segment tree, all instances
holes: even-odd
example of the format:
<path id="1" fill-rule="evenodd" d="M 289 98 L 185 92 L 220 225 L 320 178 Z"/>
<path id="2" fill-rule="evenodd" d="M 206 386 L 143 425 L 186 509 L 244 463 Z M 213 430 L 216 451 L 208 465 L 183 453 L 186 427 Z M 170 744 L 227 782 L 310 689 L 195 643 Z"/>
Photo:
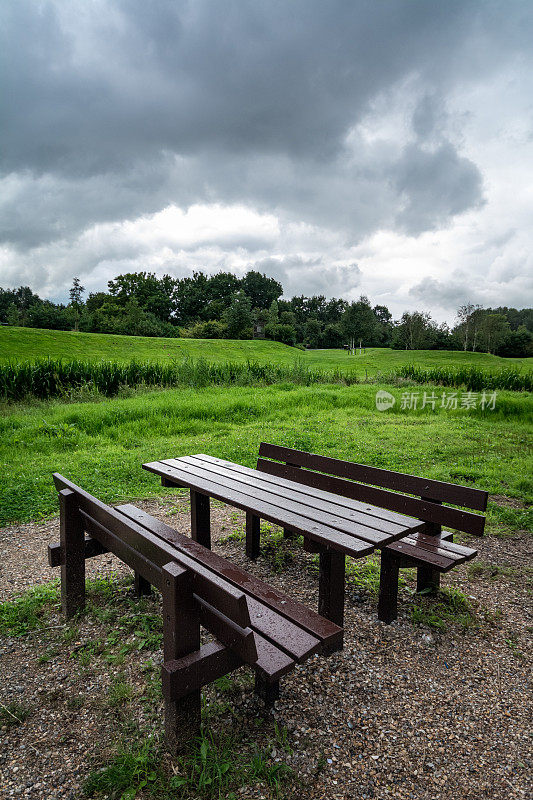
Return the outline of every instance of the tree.
<path id="1" fill-rule="evenodd" d="M 252 332 L 253 320 L 251 310 L 251 303 L 250 298 L 245 295 L 243 291 L 239 291 L 234 296 L 231 304 L 225 313 L 225 321 L 227 325 L 228 338 L 233 339 L 240 339 L 251 338 Z"/>
<path id="2" fill-rule="evenodd" d="M 305 326 L 305 343 L 311 348 L 317 348 L 321 346 L 322 342 L 322 326 L 317 319 L 309 319 Z"/>
<path id="3" fill-rule="evenodd" d="M 175 294 L 177 281 L 168 274 L 159 279 L 154 273 L 138 272 L 140 273 L 125 273 L 108 282 L 109 294 L 116 299 L 119 304 L 125 307 L 130 300 L 135 299 L 142 310 L 153 314 L 162 321 L 169 321 L 175 306 Z"/>
<path id="4" fill-rule="evenodd" d="M 509 325 L 504 315 L 500 314 L 493 314 L 485 313 L 481 321 L 480 328 L 480 345 L 490 353 L 494 353 L 497 348 L 503 343 L 510 332 Z"/>
<path id="5" fill-rule="evenodd" d="M 474 353 L 477 345 L 477 339 L 480 321 L 482 314 L 482 307 L 469 302 L 459 307 L 457 314 L 457 320 L 458 324 L 454 330 L 461 339 L 463 344 L 464 352 L 471 348 Z"/>
<path id="6" fill-rule="evenodd" d="M 357 346 L 360 342 L 366 346 L 371 345 L 375 338 L 377 330 L 377 320 L 367 297 L 361 296 L 359 300 L 351 303 L 344 313 L 341 322 L 343 331 L 345 335 L 352 347 Z"/>
<path id="7" fill-rule="evenodd" d="M 379 344 L 382 346 L 389 346 L 392 338 L 393 326 L 392 315 L 386 306 L 382 305 L 375 305 L 373 310 L 377 323 L 377 328 L 379 339 Z"/>
<path id="8" fill-rule="evenodd" d="M 251 304 L 254 307 L 265 309 L 269 307 L 273 300 L 277 300 L 283 294 L 283 286 L 276 280 L 258 272 L 253 270 L 247 272 L 241 282 L 241 290 L 250 298 Z"/>
<path id="9" fill-rule="evenodd" d="M 421 349 L 427 349 L 431 348 L 434 338 L 434 326 L 430 314 L 426 312 L 405 312 L 402 316 L 400 323 L 395 328 L 393 340 L 393 347 L 412 350 Z"/>
<path id="10" fill-rule="evenodd" d="M 72 286 L 69 292 L 70 300 L 70 307 L 72 308 L 74 315 L 74 330 L 78 332 L 79 326 L 79 320 L 83 303 L 82 297 L 85 290 L 78 277 L 74 277 Z"/>
<path id="11" fill-rule="evenodd" d="M 497 355 L 507 357 L 529 357 L 533 356 L 533 333 L 527 329 L 525 325 L 520 325 L 517 330 L 511 330 L 505 340 L 496 350 Z"/>

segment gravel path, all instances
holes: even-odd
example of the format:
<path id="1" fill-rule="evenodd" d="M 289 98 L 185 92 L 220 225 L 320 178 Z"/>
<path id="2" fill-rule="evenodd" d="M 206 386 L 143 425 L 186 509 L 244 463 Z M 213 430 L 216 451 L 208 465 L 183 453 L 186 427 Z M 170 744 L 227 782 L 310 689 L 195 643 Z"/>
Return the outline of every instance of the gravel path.
<path id="1" fill-rule="evenodd" d="M 531 540 L 525 536 L 501 539 L 488 537 L 480 543 L 479 563 L 492 566 L 469 580 L 466 568 L 457 569 L 443 580 L 468 594 L 481 624 L 464 631 L 456 624 L 439 633 L 409 622 L 409 594 L 403 592 L 399 620 L 389 627 L 377 622 L 375 601 L 357 589 L 348 591 L 344 650 L 328 659 L 315 656 L 282 681 L 282 694 L 271 714 L 289 730 L 293 753 L 283 755 L 300 779 L 286 795 L 297 800 L 301 798 L 403 798 L 455 800 L 531 798 L 531 747 L 527 739 L 531 710 L 529 689 L 531 620 L 528 616 L 527 562 Z M 69 657 L 76 642 L 61 642 L 47 661 L 43 657 L 50 645 L 50 631 L 38 630 L 21 639 L 0 639 L 0 704 L 19 702 L 31 710 L 23 724 L 0 727 L 0 798 L 80 798 L 84 778 L 94 767 L 94 758 L 113 746 L 116 733 L 115 713 L 100 700 L 111 679 L 107 671 L 86 671 L 82 685 Z M 46 544 L 58 540 L 58 521 L 0 529 L 0 600 L 57 576 L 46 564 Z M 317 600 L 317 577 L 304 565 L 311 557 L 287 544 L 287 563 L 282 573 L 275 573 L 266 557 L 251 565 L 245 558 L 243 541 L 219 541 L 244 524 L 242 513 L 213 504 L 213 537 L 217 551 L 314 608 Z M 185 499 L 170 498 L 137 504 L 185 533 L 188 526 L 188 506 Z M 269 714 L 250 690 L 237 694 L 231 701 L 243 726 Z M 87 562 L 88 576 L 130 572 L 113 557 L 105 555 Z M 137 660 L 131 659 L 124 668 L 141 695 L 144 687 Z M 79 639 L 90 640 L 92 622 L 80 624 Z M 245 798 L 269 797 L 261 788 L 245 790 Z M 144 712 L 131 702 L 131 713 L 140 717 Z"/>

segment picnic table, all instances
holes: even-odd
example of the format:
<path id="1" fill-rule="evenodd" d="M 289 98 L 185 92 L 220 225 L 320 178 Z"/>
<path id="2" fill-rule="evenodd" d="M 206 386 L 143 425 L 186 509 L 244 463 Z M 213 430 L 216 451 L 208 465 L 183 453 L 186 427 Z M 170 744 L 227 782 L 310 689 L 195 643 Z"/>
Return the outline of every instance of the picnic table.
<path id="1" fill-rule="evenodd" d="M 191 499 L 191 537 L 206 547 L 211 547 L 209 498 L 212 497 L 246 512 L 246 552 L 249 557 L 256 558 L 259 553 L 259 523 L 261 518 L 283 527 L 286 532 L 303 536 L 305 549 L 309 552 L 320 553 L 318 613 L 340 626 L 343 626 L 344 606 L 345 557 L 361 558 L 408 535 L 425 530 L 426 522 L 361 501 L 351 499 L 285 478 L 204 454 L 178 457 L 143 464 L 143 468 L 161 477 L 163 485 L 189 488 Z"/>

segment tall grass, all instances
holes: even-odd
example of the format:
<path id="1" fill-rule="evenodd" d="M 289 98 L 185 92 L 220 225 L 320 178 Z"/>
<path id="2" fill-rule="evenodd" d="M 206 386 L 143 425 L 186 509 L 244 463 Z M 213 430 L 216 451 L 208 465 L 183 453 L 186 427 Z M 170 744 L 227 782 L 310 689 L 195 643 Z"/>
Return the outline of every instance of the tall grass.
<path id="1" fill-rule="evenodd" d="M 407 364 L 402 366 L 396 371 L 396 375 L 402 377 L 410 379 L 420 384 L 431 383 L 459 388 L 463 387 L 471 391 L 480 391 L 485 389 L 494 390 L 533 391 L 533 372 L 522 372 L 518 369 L 508 368 L 503 368 L 496 372 L 485 371 L 475 366 L 462 366 L 457 368 L 437 367 L 423 369 L 412 364 Z"/>
<path id="2" fill-rule="evenodd" d="M 211 363 L 202 358 L 197 359 L 187 358 L 181 361 L 169 363 L 131 361 L 125 364 L 117 362 L 92 362 L 80 360 L 67 361 L 50 359 L 0 364 L 0 397 L 6 400 L 15 401 L 31 396 L 41 399 L 67 396 L 74 391 L 86 388 L 92 389 L 106 396 L 116 396 L 123 387 L 150 386 L 200 388 L 209 386 L 264 385 L 286 382 L 307 386 L 316 383 L 337 383 L 348 385 L 358 382 L 354 372 L 337 369 L 325 371 L 307 366 L 302 361 L 296 361 L 291 365 L 244 362 Z"/>

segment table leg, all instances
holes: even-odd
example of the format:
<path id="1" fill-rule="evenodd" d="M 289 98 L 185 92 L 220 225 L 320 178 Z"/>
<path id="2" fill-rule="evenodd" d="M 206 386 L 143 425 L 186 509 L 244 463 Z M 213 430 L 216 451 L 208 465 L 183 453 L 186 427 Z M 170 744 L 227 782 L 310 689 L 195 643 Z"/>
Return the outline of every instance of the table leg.
<path id="1" fill-rule="evenodd" d="M 279 699 L 279 695 L 280 687 L 279 680 L 269 683 L 265 679 L 261 673 L 257 672 L 255 674 L 255 687 L 254 691 L 264 702 L 267 707 L 272 706 L 275 701 Z"/>
<path id="2" fill-rule="evenodd" d="M 247 557 L 253 560 L 257 559 L 260 553 L 260 518 L 250 512 L 246 512 L 246 553 Z"/>
<path id="3" fill-rule="evenodd" d="M 332 550 L 327 550 L 319 554 L 319 599 L 318 610 L 319 614 L 325 617 L 339 626 L 343 627 L 344 612 L 345 554 Z"/>
<path id="4" fill-rule="evenodd" d="M 135 595 L 139 597 L 151 594 L 152 590 L 151 584 L 141 575 L 136 571 L 134 573 L 134 587 Z"/>
<path id="5" fill-rule="evenodd" d="M 399 569 L 400 561 L 398 557 L 382 548 L 381 553 L 380 580 L 380 586 L 378 606 L 378 619 L 388 624 L 397 618 L 397 607 L 398 587 Z"/>
<path id="6" fill-rule="evenodd" d="M 208 496 L 191 489 L 190 492 L 191 518 L 191 535 L 193 539 L 207 548 L 211 549 L 210 524 L 210 501 Z"/>

